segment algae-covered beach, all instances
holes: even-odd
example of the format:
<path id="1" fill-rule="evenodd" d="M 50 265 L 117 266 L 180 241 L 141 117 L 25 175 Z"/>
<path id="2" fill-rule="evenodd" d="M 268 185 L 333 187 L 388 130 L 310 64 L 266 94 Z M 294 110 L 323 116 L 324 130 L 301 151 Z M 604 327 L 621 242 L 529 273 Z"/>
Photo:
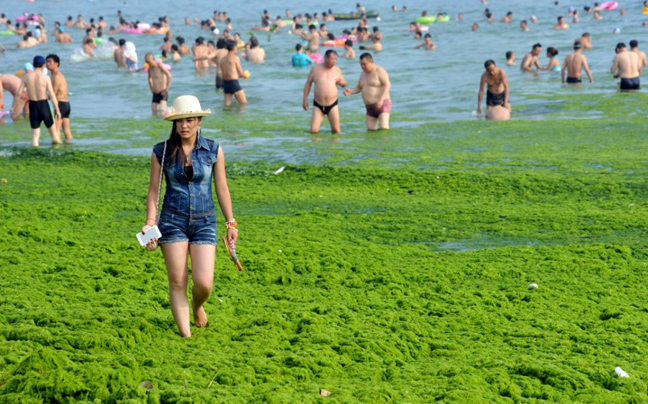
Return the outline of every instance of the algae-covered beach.
<path id="1" fill-rule="evenodd" d="M 238 272 L 219 245 L 214 292 L 206 306 L 210 324 L 206 329 L 195 329 L 192 339 L 180 339 L 169 308 L 166 275 L 160 251 L 149 253 L 139 247 L 134 236 L 143 223 L 150 157 L 124 151 L 122 141 L 134 150 L 149 148 L 168 133 L 168 123 L 157 121 L 104 120 L 92 127 L 77 123 L 78 142 L 70 148 L 4 147 L 0 152 L 0 235 L 0 401 L 4 403 L 78 402 L 133 403 L 197 403 L 434 402 L 477 403 L 540 402 L 639 403 L 648 401 L 646 270 L 647 175 L 645 130 L 646 98 L 645 94 L 612 94 L 606 97 L 569 99 L 544 121 L 468 122 L 402 126 L 388 132 L 370 133 L 350 128 L 341 136 L 303 134 L 305 117 L 278 123 L 226 112 L 203 125 L 226 149 L 230 187 L 241 234 L 237 247 L 246 270 Z M 4 141 L 22 142 L 29 138 L 27 122 L 0 127 Z M 600 118 L 580 120 L 560 116 L 566 112 L 575 117 L 597 110 Z M 619 378 L 613 370 L 618 365 L 631 377 Z M 331 392 L 330 397 L 320 397 L 320 388 Z M 342 115 L 350 124 L 356 116 Z"/>

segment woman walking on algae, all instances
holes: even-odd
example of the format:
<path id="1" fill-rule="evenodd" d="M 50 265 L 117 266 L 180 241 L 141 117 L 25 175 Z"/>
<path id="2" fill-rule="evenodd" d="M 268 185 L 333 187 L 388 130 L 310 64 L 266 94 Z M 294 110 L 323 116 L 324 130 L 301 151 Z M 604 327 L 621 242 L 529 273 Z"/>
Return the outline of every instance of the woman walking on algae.
<path id="1" fill-rule="evenodd" d="M 232 212 L 231 200 L 226 178 L 224 154 L 218 142 L 203 137 L 200 132 L 202 117 L 209 115 L 211 110 L 202 110 L 199 100 L 193 96 L 186 95 L 176 98 L 165 119 L 173 122 L 169 139 L 155 145 L 151 159 L 150 183 L 147 198 L 147 218 L 142 233 L 157 224 L 161 234 L 161 238 L 152 240 L 145 246 L 149 250 L 154 250 L 159 242 L 167 268 L 169 286 L 170 306 L 181 336 L 191 337 L 189 303 L 187 298 L 188 274 L 188 256 L 191 256 L 192 278 L 193 282 L 191 306 L 196 327 L 207 326 L 207 317 L 203 306 L 212 291 L 216 251 L 216 221 L 211 186 L 213 176 L 218 201 L 226 222 L 228 243 L 235 243 L 238 236 L 237 225 Z M 161 188 L 162 166 L 166 185 L 162 213 L 158 214 L 158 205 Z"/>

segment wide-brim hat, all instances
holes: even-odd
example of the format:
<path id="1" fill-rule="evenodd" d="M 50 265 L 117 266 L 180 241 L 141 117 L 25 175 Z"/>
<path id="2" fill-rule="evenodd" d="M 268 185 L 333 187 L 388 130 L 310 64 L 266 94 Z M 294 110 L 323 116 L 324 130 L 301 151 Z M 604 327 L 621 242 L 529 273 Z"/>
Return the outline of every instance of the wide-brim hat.
<path id="1" fill-rule="evenodd" d="M 168 108 L 165 114 L 164 119 L 169 121 L 173 121 L 179 119 L 193 117 L 202 117 L 212 114 L 210 109 L 203 110 L 197 97 L 190 95 L 184 95 L 176 98 L 173 103 L 172 107 Z"/>

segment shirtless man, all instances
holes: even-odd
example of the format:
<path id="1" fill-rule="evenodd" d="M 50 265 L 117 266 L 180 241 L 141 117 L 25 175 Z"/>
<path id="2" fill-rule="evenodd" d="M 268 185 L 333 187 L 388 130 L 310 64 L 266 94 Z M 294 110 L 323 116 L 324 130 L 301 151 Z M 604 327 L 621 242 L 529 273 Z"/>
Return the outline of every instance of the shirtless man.
<path id="1" fill-rule="evenodd" d="M 246 54 L 245 56 L 247 61 L 255 63 L 263 63 L 265 60 L 265 50 L 259 46 L 258 38 L 252 37 L 250 40 L 249 44 L 246 44 Z"/>
<path id="2" fill-rule="evenodd" d="M 582 82 L 581 75 L 581 70 L 584 69 L 591 83 L 593 83 L 593 78 L 587 63 L 586 57 L 583 55 L 582 51 L 583 47 L 582 42 L 577 40 L 573 46 L 574 52 L 566 56 L 561 73 L 561 77 L 562 83 L 577 84 Z M 567 72 L 567 80 L 565 80 L 565 75 Z"/>
<path id="3" fill-rule="evenodd" d="M 57 31 L 54 36 L 55 36 L 55 42 L 64 43 L 72 43 L 73 41 L 72 37 L 68 34 L 69 33 L 64 32 L 63 27 L 59 27 Z"/>
<path id="4" fill-rule="evenodd" d="M 591 36 L 590 33 L 585 32 L 587 33 L 583 33 L 581 37 L 577 39 L 576 38 L 576 42 L 580 42 L 582 45 L 583 49 L 588 50 L 592 49 L 593 47 L 591 40 Z"/>
<path id="5" fill-rule="evenodd" d="M 46 57 L 46 65 L 51 74 L 52 86 L 56 97 L 58 101 L 58 105 L 60 114 L 56 116 L 56 129 L 60 135 L 62 129 L 65 136 L 65 143 L 70 144 L 73 138 L 70 127 L 70 117 L 71 109 L 68 97 L 68 87 L 66 79 L 60 70 L 60 60 L 57 54 L 51 54 Z"/>
<path id="6" fill-rule="evenodd" d="M 390 94 L 391 85 L 388 74 L 385 69 L 379 66 L 375 65 L 371 54 L 367 53 L 363 53 L 360 57 L 360 64 L 363 71 L 359 79 L 358 85 L 353 89 L 346 89 L 343 94 L 347 96 L 361 92 L 366 109 L 366 126 L 369 131 L 377 130 L 379 125 L 381 129 L 389 129 L 389 121 L 392 105 Z"/>
<path id="7" fill-rule="evenodd" d="M 237 55 L 237 42 L 230 40 L 226 42 L 227 54 L 221 58 L 219 65 L 223 79 L 224 101 L 224 106 L 230 106 L 231 104 L 232 96 L 234 96 L 239 104 L 243 105 L 247 103 L 245 94 L 239 83 L 239 78 L 245 77 L 241 65 L 239 57 Z"/>
<path id="8" fill-rule="evenodd" d="M 223 88 L 223 83 L 222 74 L 220 66 L 220 62 L 223 57 L 228 53 L 226 46 L 227 41 L 223 38 L 219 38 L 216 43 L 216 49 L 207 54 L 203 58 L 207 59 L 217 67 L 215 82 L 216 90 L 217 91 Z"/>
<path id="9" fill-rule="evenodd" d="M 86 29 L 89 28 L 90 25 L 86 22 L 84 20 L 82 16 L 83 15 L 78 15 L 76 23 L 75 22 L 73 26 L 76 28 L 82 29 Z"/>
<path id="10" fill-rule="evenodd" d="M 195 41 L 193 51 L 195 70 L 198 71 L 209 68 L 209 60 L 204 56 L 207 56 L 209 52 L 208 48 L 204 44 L 204 37 L 198 37 Z"/>
<path id="11" fill-rule="evenodd" d="M 383 46 L 382 44 L 381 37 L 377 37 L 375 36 L 373 37 L 372 38 L 373 43 L 372 45 L 364 46 L 359 46 L 360 51 L 361 50 L 374 50 L 377 52 L 379 52 L 383 50 Z"/>
<path id="12" fill-rule="evenodd" d="M 168 97 L 168 93 L 171 82 L 171 73 L 161 64 L 157 63 L 152 53 L 147 53 L 145 57 L 145 61 L 148 65 L 148 82 L 152 95 L 152 116 L 158 116 L 158 111 L 163 112 L 166 108 Z"/>
<path id="13" fill-rule="evenodd" d="M 309 28 L 310 32 L 310 36 L 305 35 L 307 34 L 302 33 L 301 36 L 303 39 L 308 41 L 309 43 L 306 49 L 310 50 L 312 52 L 316 52 L 319 48 L 320 40 L 319 33 L 318 33 L 315 25 L 310 25 Z"/>
<path id="14" fill-rule="evenodd" d="M 118 68 L 126 68 L 127 66 L 124 59 L 124 53 L 126 41 L 124 39 L 120 39 L 118 48 L 114 50 L 113 54 L 113 58 Z"/>
<path id="15" fill-rule="evenodd" d="M 493 60 L 487 60 L 484 65 L 485 67 L 485 71 L 481 77 L 478 98 L 477 114 L 480 115 L 482 112 L 481 104 L 484 92 L 484 87 L 487 85 L 486 91 L 487 119 L 489 119 L 488 110 L 491 108 L 500 106 L 508 110 L 510 117 L 511 108 L 509 96 L 509 89 L 508 80 L 505 71 L 502 69 L 497 67 Z"/>
<path id="16" fill-rule="evenodd" d="M 84 53 L 90 57 L 95 57 L 94 49 L 96 45 L 95 46 L 95 42 L 91 39 L 88 38 L 84 40 L 84 43 L 82 49 Z"/>
<path id="17" fill-rule="evenodd" d="M 557 24 L 552 28 L 555 30 L 567 30 L 570 28 L 568 24 L 564 21 L 564 17 L 563 16 L 559 16 L 557 19 Z"/>
<path id="18" fill-rule="evenodd" d="M 179 36 L 175 38 L 178 46 L 179 53 L 183 56 L 185 56 L 193 52 L 191 50 L 185 43 L 185 39 L 183 37 Z"/>
<path id="19" fill-rule="evenodd" d="M 640 67 L 639 71 L 640 75 L 643 68 L 644 67 L 648 66 L 648 62 L 645 53 L 639 50 L 638 45 L 638 41 L 636 40 L 631 40 L 629 43 L 632 52 L 636 53 L 638 55 L 640 63 Z"/>
<path id="20" fill-rule="evenodd" d="M 30 48 L 36 46 L 37 42 L 33 41 L 30 41 L 30 36 L 27 34 L 25 34 L 22 39 L 17 44 L 17 48 L 22 49 L 26 48 Z"/>
<path id="21" fill-rule="evenodd" d="M 19 93 L 17 92 L 21 84 L 21 79 L 15 75 L 9 74 L 0 74 L 0 109 L 4 109 L 4 90 L 6 90 L 13 95 L 13 100 L 11 108 L 12 113 L 11 118 L 15 121 L 20 117 L 21 111 L 25 116 L 29 116 L 28 105 L 28 100 L 26 91 Z"/>
<path id="22" fill-rule="evenodd" d="M 526 20 L 522 20 L 520 23 L 520 27 L 523 32 L 528 32 L 529 30 Z"/>
<path id="23" fill-rule="evenodd" d="M 509 66 L 513 66 L 515 62 L 515 55 L 513 51 L 508 51 L 505 53 L 506 61 L 506 65 Z"/>
<path id="24" fill-rule="evenodd" d="M 540 54 L 542 49 L 542 45 L 538 43 L 534 44 L 530 53 L 526 54 L 521 63 L 521 70 L 524 72 L 534 72 L 533 67 L 535 66 L 537 70 L 543 70 L 539 62 L 538 57 Z"/>
<path id="25" fill-rule="evenodd" d="M 418 49 L 422 48 L 427 51 L 436 49 L 436 44 L 432 42 L 431 38 L 431 34 L 427 33 L 426 33 L 424 37 L 424 42 L 414 47 L 414 49 Z"/>
<path id="26" fill-rule="evenodd" d="M 345 52 L 343 56 L 344 58 L 351 59 L 355 59 L 356 55 L 355 51 L 353 48 L 353 42 L 349 39 L 347 39 L 344 46 Z"/>
<path id="27" fill-rule="evenodd" d="M 60 143 L 60 136 L 56 128 L 47 99 L 51 100 L 56 112 L 56 116 L 61 116 L 56 96 L 53 89 L 51 80 L 49 76 L 43 74 L 43 69 L 46 62 L 44 56 L 36 55 L 33 61 L 34 71 L 28 71 L 23 77 L 17 92 L 19 95 L 26 88 L 29 101 L 30 118 L 30 125 L 32 129 L 32 146 L 38 147 L 40 135 L 40 123 L 44 122 L 52 138 L 52 143 L 56 144 Z"/>
<path id="28" fill-rule="evenodd" d="M 629 52 L 624 43 L 618 43 L 615 50 L 616 54 L 617 54 L 610 70 L 614 77 L 615 78 L 621 78 L 620 87 L 621 91 L 640 90 L 640 81 L 641 61 L 638 54 L 633 52 Z"/>
<path id="29" fill-rule="evenodd" d="M 311 70 L 306 81 L 303 94 L 303 109 L 307 112 L 309 107 L 308 98 L 312 84 L 315 83 L 314 96 L 310 133 L 318 133 L 322 122 L 325 116 L 328 116 L 329 121 L 333 133 L 341 133 L 338 100 L 338 93 L 337 86 L 346 87 L 347 83 L 340 69 L 336 65 L 338 57 L 337 53 L 333 50 L 327 50 L 325 54 L 324 63 L 319 65 L 314 65 Z"/>
<path id="30" fill-rule="evenodd" d="M 512 21 L 513 12 L 509 11 L 504 18 L 501 19 L 501 22 L 504 23 L 511 23 Z"/>

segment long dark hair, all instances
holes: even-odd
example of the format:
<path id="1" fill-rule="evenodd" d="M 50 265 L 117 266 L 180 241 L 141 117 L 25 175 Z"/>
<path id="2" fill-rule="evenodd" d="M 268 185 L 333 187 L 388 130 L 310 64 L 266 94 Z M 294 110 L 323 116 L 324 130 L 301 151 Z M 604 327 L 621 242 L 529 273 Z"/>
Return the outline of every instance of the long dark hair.
<path id="1" fill-rule="evenodd" d="M 181 146 L 181 138 L 176 128 L 176 121 L 172 121 L 172 126 L 169 138 L 167 141 L 167 149 L 170 153 L 168 156 L 167 161 L 169 166 L 175 164 L 179 155 L 184 159 L 184 153 Z"/>

